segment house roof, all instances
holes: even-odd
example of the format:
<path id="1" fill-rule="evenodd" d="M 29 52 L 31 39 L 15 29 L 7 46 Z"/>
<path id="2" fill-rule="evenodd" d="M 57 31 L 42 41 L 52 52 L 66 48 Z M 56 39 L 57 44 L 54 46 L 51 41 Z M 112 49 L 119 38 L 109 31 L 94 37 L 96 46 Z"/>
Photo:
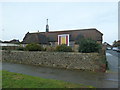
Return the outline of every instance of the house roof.
<path id="1" fill-rule="evenodd" d="M 103 35 L 103 33 L 102 33 L 98 30 L 95 28 L 91 28 L 87 29 L 76 29 L 72 30 L 74 29 L 70 30 L 63 30 L 53 31 L 47 32 L 50 33 L 56 33 L 65 32 L 69 32 L 82 31 L 95 30 L 96 31 Z M 44 32 L 33 32 L 36 33 L 46 33 Z"/>
<path id="2" fill-rule="evenodd" d="M 23 43 L 34 43 L 47 44 L 48 43 L 48 39 L 47 38 L 44 34 L 38 33 L 27 33 L 24 38 L 23 41 Z"/>
<path id="3" fill-rule="evenodd" d="M 108 47 L 112 47 L 112 45 L 108 44 L 110 43 L 105 42 L 102 44 Z"/>
<path id="4" fill-rule="evenodd" d="M 20 41 L 15 39 L 8 41 L 2 41 L 2 43 L 14 43 L 12 44 L 20 43 Z"/>
<path id="5" fill-rule="evenodd" d="M 23 41 L 23 43 L 31 43 L 32 42 L 37 43 L 41 43 L 45 44 L 43 43 L 53 42 L 57 42 L 58 36 L 58 35 L 63 34 L 69 34 L 70 35 L 70 39 L 68 40 L 73 41 L 75 41 L 78 37 L 82 36 L 86 38 L 90 38 L 94 40 L 101 41 L 102 41 L 102 36 L 103 34 L 101 32 L 94 28 L 89 28 L 91 29 L 82 29 L 72 30 L 58 31 L 45 32 L 41 32 L 27 33 L 24 38 Z"/>

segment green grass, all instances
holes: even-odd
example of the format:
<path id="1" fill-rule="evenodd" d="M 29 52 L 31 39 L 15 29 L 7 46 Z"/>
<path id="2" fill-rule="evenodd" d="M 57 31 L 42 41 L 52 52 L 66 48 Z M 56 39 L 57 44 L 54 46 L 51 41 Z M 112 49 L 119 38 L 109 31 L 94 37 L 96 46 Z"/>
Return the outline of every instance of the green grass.
<path id="1" fill-rule="evenodd" d="M 2 71 L 0 71 L 0 90 L 2 87 Z"/>
<path id="2" fill-rule="evenodd" d="M 65 82 L 58 80 L 47 79 L 36 77 L 31 76 L 17 73 L 10 72 L 6 71 L 2 71 L 2 81 L 3 79 L 2 84 L 2 88 L 92 88 L 94 87 L 80 84 L 76 84 Z"/>

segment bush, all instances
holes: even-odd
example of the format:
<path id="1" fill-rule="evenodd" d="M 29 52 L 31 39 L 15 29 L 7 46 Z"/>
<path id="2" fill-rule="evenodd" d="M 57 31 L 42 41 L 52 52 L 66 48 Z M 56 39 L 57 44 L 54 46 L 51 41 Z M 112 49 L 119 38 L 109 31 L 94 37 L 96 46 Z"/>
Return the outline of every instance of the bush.
<path id="1" fill-rule="evenodd" d="M 80 41 L 79 44 L 79 52 L 88 53 L 95 52 L 99 52 L 101 49 L 101 45 L 99 44 L 95 41 L 91 39 L 84 39 Z"/>
<path id="2" fill-rule="evenodd" d="M 56 51 L 63 52 L 72 52 L 72 48 L 71 47 L 64 44 L 63 44 L 61 45 L 60 45 L 56 47 Z"/>
<path id="3" fill-rule="evenodd" d="M 32 51 L 43 51 L 45 49 L 43 47 L 38 44 L 28 44 L 25 48 L 25 50 Z"/>

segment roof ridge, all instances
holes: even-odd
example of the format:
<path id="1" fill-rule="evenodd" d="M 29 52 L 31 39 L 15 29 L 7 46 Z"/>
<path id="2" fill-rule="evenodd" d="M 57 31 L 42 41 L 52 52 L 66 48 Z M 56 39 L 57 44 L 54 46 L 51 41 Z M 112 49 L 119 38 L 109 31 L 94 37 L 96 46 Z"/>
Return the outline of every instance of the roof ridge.
<path id="1" fill-rule="evenodd" d="M 95 28 L 90 28 L 86 29 L 71 29 L 67 30 L 69 29 L 64 30 L 65 31 L 78 31 L 82 30 L 80 31 L 85 30 L 98 30 Z M 61 31 L 50 31 L 53 32 L 59 32 L 63 31 L 62 29 Z"/>
<path id="2" fill-rule="evenodd" d="M 71 29 L 67 30 L 66 28 L 66 30 L 56 31 L 44 32 L 31 32 L 33 33 L 37 33 L 35 34 L 39 33 L 37 34 L 42 33 L 47 33 L 58 32 L 62 32 L 73 31 L 77 31 L 90 30 L 98 30 L 95 28 L 90 28 L 86 29 Z"/>

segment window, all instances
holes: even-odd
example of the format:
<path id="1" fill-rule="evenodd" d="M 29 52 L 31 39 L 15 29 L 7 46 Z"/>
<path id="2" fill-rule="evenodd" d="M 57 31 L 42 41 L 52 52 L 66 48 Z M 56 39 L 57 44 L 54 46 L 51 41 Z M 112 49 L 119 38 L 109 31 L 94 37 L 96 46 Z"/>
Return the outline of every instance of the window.
<path id="1" fill-rule="evenodd" d="M 68 46 L 69 46 L 69 34 L 61 34 L 63 35 L 58 35 L 58 45 L 65 44 Z"/>

